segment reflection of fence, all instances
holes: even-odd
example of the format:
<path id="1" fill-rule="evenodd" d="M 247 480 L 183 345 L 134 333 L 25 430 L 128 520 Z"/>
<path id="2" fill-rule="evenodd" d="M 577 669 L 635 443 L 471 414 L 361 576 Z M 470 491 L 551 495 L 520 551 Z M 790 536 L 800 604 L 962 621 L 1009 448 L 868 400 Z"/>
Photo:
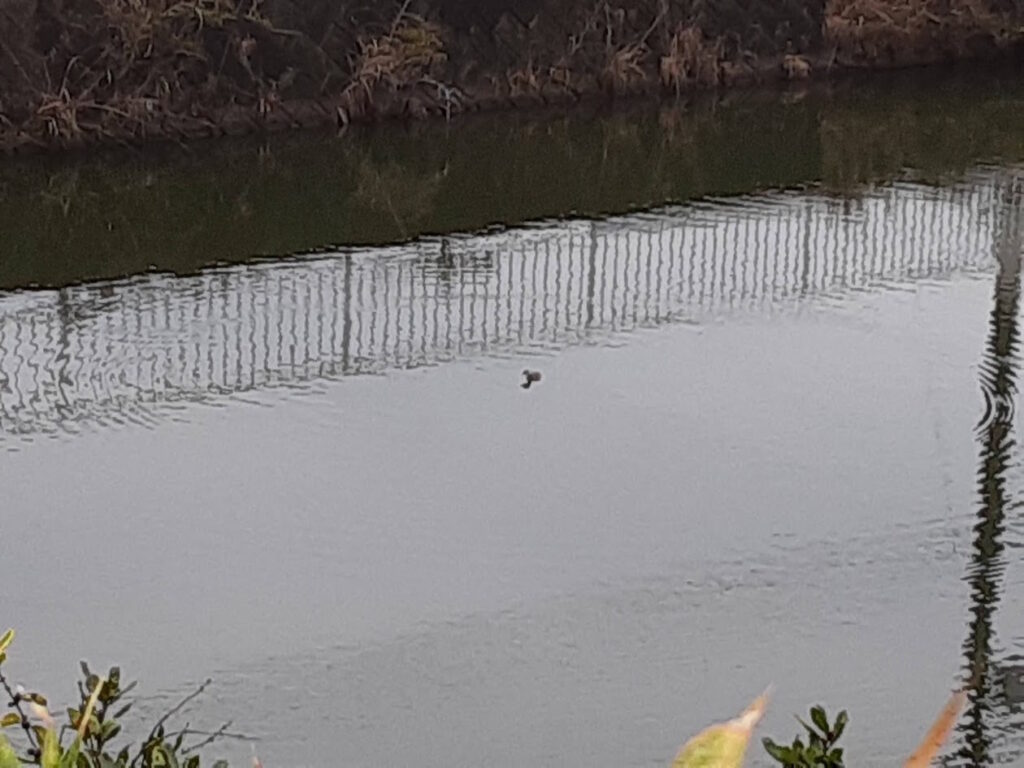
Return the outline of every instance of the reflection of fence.
<path id="1" fill-rule="evenodd" d="M 494 234 L 427 240 L 402 248 L 344 252 L 309 259 L 209 271 L 194 277 L 145 276 L 124 282 L 0 296 L 0 429 L 26 434 L 75 428 L 78 423 L 149 417 L 153 404 L 205 398 L 295 382 L 435 364 L 452 359 L 571 344 L 689 317 L 774 306 L 798 299 L 991 267 L 993 221 L 1001 175 L 982 171 L 958 186 L 935 189 L 911 185 L 888 186 L 860 199 L 843 200 L 793 193 L 703 203 L 598 222 L 575 221 Z"/>

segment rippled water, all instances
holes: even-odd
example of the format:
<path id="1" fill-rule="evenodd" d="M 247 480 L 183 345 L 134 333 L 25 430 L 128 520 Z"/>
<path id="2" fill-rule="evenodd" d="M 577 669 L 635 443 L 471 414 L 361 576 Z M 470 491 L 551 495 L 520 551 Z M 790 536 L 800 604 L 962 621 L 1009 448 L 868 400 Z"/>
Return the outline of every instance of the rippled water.
<path id="1" fill-rule="evenodd" d="M 976 124 L 958 153 L 926 151 L 932 116 L 910 126 L 886 151 L 920 161 L 886 168 L 874 143 L 836 159 L 830 135 L 857 136 L 868 120 L 856 92 L 717 106 L 714 116 L 610 115 L 585 131 L 689 134 L 708 173 L 686 193 L 678 146 L 649 169 L 671 192 L 636 186 L 631 204 L 621 204 L 616 170 L 597 161 L 608 144 L 562 140 L 557 119 L 518 126 L 524 144 L 590 170 L 526 221 L 481 206 L 472 226 L 447 228 L 443 190 L 413 230 L 395 190 L 362 193 L 404 225 L 407 238 L 344 236 L 351 219 L 322 212 L 313 248 L 309 228 L 279 216 L 208 212 L 140 250 L 178 190 L 173 159 L 101 176 L 79 167 L 87 212 L 29 221 L 9 241 L 25 251 L 0 296 L 0 560 L 6 565 L 0 621 L 20 629 L 11 666 L 59 701 L 82 654 L 97 664 L 120 663 L 143 684 L 142 714 L 158 712 L 208 676 L 215 682 L 187 717 L 254 738 L 265 766 L 621 766 L 666 765 L 680 742 L 710 719 L 729 716 L 771 681 L 778 693 L 763 731 L 781 739 L 796 733 L 790 715 L 817 701 L 849 709 L 851 765 L 893 765 L 910 752 L 958 679 L 974 686 L 947 765 L 1020 761 L 1024 672 L 1024 583 L 1017 564 L 1021 478 L 1014 436 L 1021 254 L 1024 240 L 1024 133 L 1006 129 L 1024 101 L 974 89 Z M 774 158 L 785 178 L 727 156 L 728 137 L 760 110 L 791 136 L 817 135 L 826 171 L 805 169 L 801 142 Z M 251 188 L 291 190 L 293 211 L 322 198 L 302 183 L 317 167 L 294 160 Z M 239 239 L 211 240 L 205 268 L 190 249 L 221 217 Z M 943 103 L 943 83 L 896 94 L 906 109 Z M 573 214 L 584 189 L 608 185 L 604 210 Z M 193 182 L 204 201 L 235 194 L 228 178 Z M 14 222 L 30 193 L 8 185 L 0 216 Z M 106 241 L 93 228 L 95 211 L 124 212 Z M 704 125 L 722 126 L 712 158 L 699 152 Z M 231 739 L 213 750 L 244 761 L 250 743 Z M 481 163 L 451 148 L 450 173 Z M 528 391 L 518 386 L 524 367 L 544 373 Z M 129 204 L 147 173 L 155 196 Z M 730 169 L 730 190 L 717 189 L 715 165 Z M 42 187 L 49 195 L 69 171 L 61 168 Z M 40 247 L 61 226 L 65 244 Z"/>
<path id="2" fill-rule="evenodd" d="M 209 270 L 194 277 L 144 276 L 123 281 L 13 294 L 0 298 L 0 371 L 8 385 L 0 396 L 0 422 L 6 435 L 58 434 L 131 421 L 151 425 L 175 403 L 204 401 L 351 376 L 431 366 L 460 359 L 553 353 L 576 344 L 625 343 L 624 333 L 671 324 L 696 324 L 731 315 L 792 310 L 810 301 L 840 304 L 854 292 L 913 289 L 915 281 L 990 271 L 1002 170 L 979 170 L 957 185 L 936 190 L 907 184 L 884 187 L 851 202 L 812 193 L 765 194 L 698 203 L 598 221 L 566 221 L 488 235 L 439 237 L 396 248 L 348 249 L 298 261 Z M 21 441 L 6 441 L 16 451 Z"/>

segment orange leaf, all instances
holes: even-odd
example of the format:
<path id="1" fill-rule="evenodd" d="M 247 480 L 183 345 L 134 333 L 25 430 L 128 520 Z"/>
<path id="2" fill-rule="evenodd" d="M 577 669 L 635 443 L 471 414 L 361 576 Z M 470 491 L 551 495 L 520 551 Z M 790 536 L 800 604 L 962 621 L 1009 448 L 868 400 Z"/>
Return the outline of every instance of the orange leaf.
<path id="1" fill-rule="evenodd" d="M 906 762 L 903 768 L 928 768 L 932 761 L 944 744 L 957 719 L 966 697 L 965 691 L 957 691 L 950 699 L 936 720 L 918 748 Z"/>

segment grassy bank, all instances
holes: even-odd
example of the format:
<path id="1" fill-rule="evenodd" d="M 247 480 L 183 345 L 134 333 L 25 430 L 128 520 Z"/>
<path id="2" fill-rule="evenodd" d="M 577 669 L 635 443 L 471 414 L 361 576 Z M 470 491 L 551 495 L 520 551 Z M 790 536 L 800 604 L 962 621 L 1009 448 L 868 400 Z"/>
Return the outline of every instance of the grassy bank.
<path id="1" fill-rule="evenodd" d="M 97 143 L 189 138 L 396 117 L 450 116 L 459 112 L 643 93 L 677 94 L 689 88 L 725 86 L 770 78 L 802 78 L 837 67 L 893 66 L 999 55 L 1024 38 L 1024 10 L 1016 0 L 666 0 L 308 0 L 11 0 L 0 6 L 0 149 L 57 148 Z"/>

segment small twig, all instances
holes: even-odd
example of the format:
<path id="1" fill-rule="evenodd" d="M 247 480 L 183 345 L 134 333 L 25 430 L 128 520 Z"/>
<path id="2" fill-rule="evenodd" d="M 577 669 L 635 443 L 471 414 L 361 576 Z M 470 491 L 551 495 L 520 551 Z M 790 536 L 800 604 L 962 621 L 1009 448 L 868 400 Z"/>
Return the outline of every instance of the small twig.
<path id="1" fill-rule="evenodd" d="M 170 731 L 165 735 L 167 739 L 179 736 L 185 737 L 190 736 L 209 736 L 215 732 L 197 729 L 186 726 L 180 730 Z M 229 739 L 252 742 L 259 741 L 257 737 L 245 733 L 223 730 L 223 732 L 218 732 L 218 736 Z M 198 745 L 193 745 L 186 749 L 192 750 L 196 749 Z M 225 724 L 224 729 L 230 724 Z"/>
<path id="2" fill-rule="evenodd" d="M 158 719 L 151 732 L 151 737 L 155 735 L 157 730 L 163 725 L 172 717 L 178 713 L 189 703 L 201 695 L 212 682 L 212 678 L 207 678 L 196 690 L 186 696 L 166 713 Z"/>
<path id="3" fill-rule="evenodd" d="M 153 742 L 158 738 L 157 733 L 162 726 L 172 717 L 177 714 L 192 701 L 202 694 L 205 690 L 212 682 L 212 678 L 207 678 L 196 690 L 186 696 L 156 721 L 148 736 L 139 752 L 131 761 L 130 766 L 134 767 L 145 753 L 146 745 Z"/>
<path id="4" fill-rule="evenodd" d="M 203 740 L 187 747 L 182 750 L 182 755 L 187 755 L 208 745 L 220 738 L 228 734 L 228 728 L 232 725 L 232 721 L 228 721 L 215 731 L 211 733 Z M 197 733 L 193 731 L 192 733 Z"/>
<path id="5" fill-rule="evenodd" d="M 21 725 L 27 736 L 31 747 L 38 749 L 38 744 L 35 733 L 30 726 L 28 718 L 21 704 L 21 696 L 12 689 L 8 681 L 0 669 L 0 684 L 3 688 L 10 698 L 10 702 L 21 717 Z"/>
<path id="6" fill-rule="evenodd" d="M 2 40 L 0 40 L 0 50 L 2 50 L 12 62 L 19 73 L 25 81 L 30 87 L 34 85 L 34 82 L 25 69 L 21 62 L 7 44 Z"/>
<path id="7" fill-rule="evenodd" d="M 650 26 L 641 38 L 638 45 L 642 47 L 646 45 L 646 43 L 650 36 L 657 28 L 667 14 L 668 8 L 663 4 L 658 14 Z"/>
<path id="8" fill-rule="evenodd" d="M 392 24 L 389 35 L 393 37 L 395 35 L 411 4 L 411 0 L 404 0 L 403 4 L 401 7 Z"/>
<path id="9" fill-rule="evenodd" d="M 606 51 L 610 54 L 613 48 L 613 39 L 611 11 L 607 1 L 604 3 L 605 19 L 606 45 Z"/>

